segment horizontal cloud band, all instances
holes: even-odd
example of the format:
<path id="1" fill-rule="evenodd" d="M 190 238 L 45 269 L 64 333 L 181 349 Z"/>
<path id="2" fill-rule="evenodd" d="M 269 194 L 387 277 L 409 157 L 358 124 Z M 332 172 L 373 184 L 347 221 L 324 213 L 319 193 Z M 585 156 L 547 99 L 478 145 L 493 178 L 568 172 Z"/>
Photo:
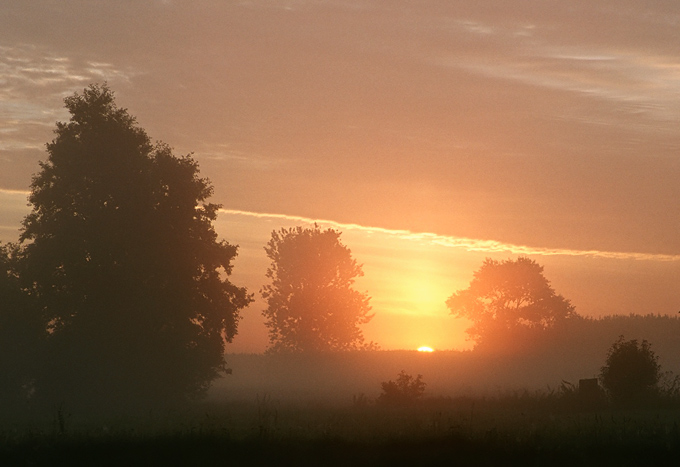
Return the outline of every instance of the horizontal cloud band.
<path id="1" fill-rule="evenodd" d="M 406 230 L 396 230 L 350 223 L 344 223 L 323 219 L 314 219 L 300 216 L 270 213 L 262 213 L 238 210 L 220 209 L 219 212 L 232 215 L 269 219 L 278 219 L 309 224 L 315 223 L 325 226 L 346 230 L 354 230 L 374 234 L 381 234 L 399 238 L 405 240 L 421 242 L 451 248 L 460 248 L 470 251 L 494 253 L 508 252 L 512 254 L 525 255 L 592 257 L 611 259 L 672 262 L 680 261 L 680 255 L 639 253 L 635 252 L 617 252 L 593 250 L 577 250 L 553 248 L 545 248 L 517 245 L 491 240 L 484 240 L 450 236 L 426 232 L 413 232 Z"/>

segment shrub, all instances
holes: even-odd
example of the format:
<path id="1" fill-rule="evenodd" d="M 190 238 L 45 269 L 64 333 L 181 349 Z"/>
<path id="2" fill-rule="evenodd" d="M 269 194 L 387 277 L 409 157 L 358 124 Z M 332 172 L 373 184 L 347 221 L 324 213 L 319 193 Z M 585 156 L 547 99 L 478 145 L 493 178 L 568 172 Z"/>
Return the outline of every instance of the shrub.
<path id="1" fill-rule="evenodd" d="M 661 376 L 661 369 L 658 363 L 658 358 L 652 350 L 650 343 L 644 340 L 640 343 L 636 340 L 625 341 L 624 336 L 620 336 L 618 340 L 611 346 L 608 352 L 605 365 L 601 368 L 600 381 L 614 402 L 622 405 L 636 404 L 647 400 L 656 393 L 657 385 Z"/>
<path id="2" fill-rule="evenodd" d="M 391 380 L 386 382 L 381 382 L 382 392 L 378 399 L 379 403 L 387 405 L 400 406 L 413 404 L 423 395 L 426 384 L 422 380 L 422 375 L 419 374 L 416 378 L 402 370 L 398 376 L 396 382 Z"/>

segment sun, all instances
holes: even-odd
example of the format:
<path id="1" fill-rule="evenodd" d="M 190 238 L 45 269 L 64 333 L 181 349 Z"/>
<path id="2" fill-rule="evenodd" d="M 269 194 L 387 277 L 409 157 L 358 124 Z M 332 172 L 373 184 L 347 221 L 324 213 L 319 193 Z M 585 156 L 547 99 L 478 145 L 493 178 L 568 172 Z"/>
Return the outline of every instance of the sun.
<path id="1" fill-rule="evenodd" d="M 435 350 L 430 347 L 424 346 L 422 346 L 417 349 L 418 352 L 432 352 Z"/>

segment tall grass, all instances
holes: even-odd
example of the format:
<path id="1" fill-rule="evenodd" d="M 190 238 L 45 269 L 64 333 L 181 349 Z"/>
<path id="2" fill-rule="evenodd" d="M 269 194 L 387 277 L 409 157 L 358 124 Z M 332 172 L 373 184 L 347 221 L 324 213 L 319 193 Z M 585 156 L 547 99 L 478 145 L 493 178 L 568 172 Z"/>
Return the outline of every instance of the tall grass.
<path id="1" fill-rule="evenodd" d="M 539 465 L 628 465 L 672 462 L 680 452 L 680 404 L 668 402 L 632 410 L 616 410 L 605 404 L 589 409 L 583 409 L 574 393 L 559 391 L 547 392 L 519 391 L 493 397 L 429 398 L 411 407 L 387 407 L 372 403 L 355 405 L 349 400 L 344 406 L 283 402 L 266 395 L 257 395 L 249 403 L 205 402 L 181 410 L 118 420 L 108 425 L 96 425 L 94 421 L 74 420 L 65 428 L 25 427 L 24 431 L 4 430 L 1 435 L 0 465 L 55 465 L 64 461 L 70 465 L 147 465 L 161 461 L 169 465 L 289 465 L 403 465 L 408 461 L 420 465 L 454 465 L 458 461 L 466 464 Z"/>

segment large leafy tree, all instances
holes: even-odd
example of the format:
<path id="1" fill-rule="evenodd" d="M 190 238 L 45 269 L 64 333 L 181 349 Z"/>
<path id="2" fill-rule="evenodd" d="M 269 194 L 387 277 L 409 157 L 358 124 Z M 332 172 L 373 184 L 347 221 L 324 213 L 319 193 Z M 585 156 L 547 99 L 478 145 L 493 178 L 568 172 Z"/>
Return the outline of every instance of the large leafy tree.
<path id="1" fill-rule="evenodd" d="M 479 270 L 475 272 L 468 288 L 456 292 L 445 302 L 453 316 L 471 319 L 472 325 L 467 330 L 468 335 L 478 343 L 490 344 L 489 340 L 509 335 L 518 330 L 541 330 L 553 327 L 564 320 L 575 316 L 574 308 L 569 301 L 555 292 L 543 274 L 543 267 L 529 258 L 521 257 L 515 260 L 498 261 L 487 258 Z"/>
<path id="2" fill-rule="evenodd" d="M 207 202 L 213 191 L 208 179 L 200 178 L 198 164 L 191 156 L 177 157 L 162 143 L 153 144 L 128 111 L 115 105 L 113 92 L 106 86 L 93 85 L 64 100 L 71 117 L 67 123 L 57 123 L 55 139 L 47 145 L 48 156 L 32 183 L 29 199 L 33 211 L 23 220 L 22 247 L 22 275 L 25 290 L 39 303 L 49 351 L 38 381 L 38 391 L 62 402 L 106 404 L 113 407 L 171 401 L 201 394 L 221 372 L 225 345 L 236 333 L 240 311 L 252 300 L 244 288 L 236 287 L 227 279 L 238 248 L 218 239 L 212 224 L 220 206 Z"/>
<path id="3" fill-rule="evenodd" d="M 332 229 L 322 230 L 316 225 L 312 228 L 295 227 L 272 232 L 272 237 L 265 248 L 266 254 L 272 262 L 265 275 L 272 281 L 261 289 L 261 294 L 269 306 L 263 312 L 269 329 L 270 351 L 310 352 L 352 350 L 372 347 L 374 344 L 366 344 L 359 326 L 371 321 L 369 296 L 353 289 L 355 278 L 363 275 L 362 269 L 352 257 L 350 249 L 340 242 L 341 233 Z"/>

